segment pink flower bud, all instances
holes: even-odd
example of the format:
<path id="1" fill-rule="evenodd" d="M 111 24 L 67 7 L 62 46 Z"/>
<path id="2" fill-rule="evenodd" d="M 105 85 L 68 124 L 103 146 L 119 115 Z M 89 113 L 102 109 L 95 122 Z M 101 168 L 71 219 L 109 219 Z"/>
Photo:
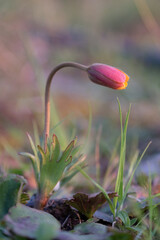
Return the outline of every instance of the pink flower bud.
<path id="1" fill-rule="evenodd" d="M 87 68 L 87 72 L 90 79 L 92 81 L 95 83 L 117 90 L 124 89 L 126 88 L 128 84 L 129 76 L 122 71 L 114 67 L 107 65 L 99 63 L 94 63 L 96 64 L 93 64 Z"/>

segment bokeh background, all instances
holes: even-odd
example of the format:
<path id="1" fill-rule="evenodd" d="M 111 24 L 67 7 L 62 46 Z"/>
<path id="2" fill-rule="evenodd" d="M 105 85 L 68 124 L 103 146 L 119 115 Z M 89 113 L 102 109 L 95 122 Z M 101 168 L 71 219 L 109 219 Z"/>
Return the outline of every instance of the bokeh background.
<path id="1" fill-rule="evenodd" d="M 73 61 L 88 65 L 97 62 L 109 64 L 121 69 L 127 73 L 130 77 L 128 88 L 122 91 L 116 91 L 93 84 L 88 79 L 85 73 L 74 69 L 63 69 L 56 75 L 52 85 L 51 97 L 53 101 L 52 110 L 52 127 L 59 123 L 59 132 L 67 142 L 73 135 L 77 135 L 81 143 L 85 139 L 88 127 L 89 111 L 92 111 L 92 123 L 89 152 L 93 164 L 95 160 L 95 145 L 100 134 L 100 155 L 103 160 L 108 158 L 114 148 L 116 140 L 120 134 L 120 129 L 117 96 L 120 100 L 124 117 L 130 103 L 132 104 L 129 126 L 127 146 L 128 155 L 138 148 L 142 150 L 151 139 L 152 144 L 148 151 L 148 155 L 152 156 L 160 152 L 160 22 L 160 0 L 121 0 L 117 1 L 109 0 L 32 0 L 28 1 L 18 0 L 0 0 L 0 162 L 6 168 L 17 168 L 23 159 L 16 153 L 20 151 L 25 151 L 30 149 L 26 133 L 27 131 L 33 136 L 33 130 L 36 125 L 40 134 L 43 134 L 44 114 L 44 91 L 47 76 L 53 67 L 64 61 Z"/>

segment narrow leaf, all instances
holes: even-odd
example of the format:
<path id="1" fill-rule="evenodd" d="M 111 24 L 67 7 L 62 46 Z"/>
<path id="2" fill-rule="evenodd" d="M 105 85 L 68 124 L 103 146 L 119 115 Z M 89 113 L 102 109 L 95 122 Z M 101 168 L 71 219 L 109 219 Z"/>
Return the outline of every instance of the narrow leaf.
<path id="1" fill-rule="evenodd" d="M 73 158 L 76 154 L 81 152 L 84 147 L 84 145 L 79 145 L 75 147 L 72 151 L 72 156 Z"/>
<path id="2" fill-rule="evenodd" d="M 150 141 L 146 147 L 138 160 L 132 173 L 129 179 L 125 188 L 124 194 L 123 197 L 123 201 L 124 201 L 126 197 L 132 181 L 136 170 L 140 163 L 145 153 L 149 147 L 151 143 Z"/>
<path id="3" fill-rule="evenodd" d="M 71 141 L 71 142 L 64 151 L 59 161 L 65 161 L 67 165 L 67 161 L 73 149 L 75 144 L 75 140 Z"/>
<path id="4" fill-rule="evenodd" d="M 110 207 L 111 211 L 113 214 L 114 216 L 115 212 L 114 205 L 113 206 L 112 202 L 109 197 L 107 193 L 103 187 L 101 186 L 88 175 L 80 166 L 76 166 L 76 167 L 82 175 L 96 186 L 104 195 Z"/>
<path id="5" fill-rule="evenodd" d="M 130 219 L 127 212 L 125 211 L 119 211 L 118 214 L 118 216 L 122 221 L 126 227 L 130 227 L 131 226 L 130 221 Z"/>
<path id="6" fill-rule="evenodd" d="M 52 140 L 52 144 L 51 147 L 52 145 L 51 161 L 57 161 L 59 157 L 60 153 L 60 145 L 57 137 L 54 133 Z"/>
<path id="7" fill-rule="evenodd" d="M 37 146 L 39 151 L 41 155 L 41 167 L 45 164 L 46 160 L 46 155 L 44 151 L 40 145 Z"/>
<path id="8" fill-rule="evenodd" d="M 31 161 L 34 172 L 35 178 L 38 183 L 39 177 L 39 171 L 38 171 L 36 159 L 34 155 L 30 153 L 24 152 L 20 152 L 19 154 L 25 157 L 28 157 L 30 160 Z"/>
<path id="9" fill-rule="evenodd" d="M 126 147 L 126 139 L 128 123 L 130 112 L 131 106 L 131 104 L 127 113 L 126 119 L 125 120 L 124 129 L 123 131 L 122 116 L 121 106 L 119 100 L 120 99 L 116 99 L 118 100 L 119 110 L 120 117 L 121 131 L 121 141 L 120 154 L 119 165 L 117 177 L 116 182 L 115 191 L 118 193 L 119 197 L 118 199 L 114 199 L 114 208 L 116 208 L 117 202 L 118 201 L 119 201 L 119 205 L 121 205 L 123 196 L 124 186 L 123 180 L 124 176 L 124 167 L 125 163 Z"/>
<path id="10" fill-rule="evenodd" d="M 28 132 L 27 135 L 30 142 L 30 144 L 32 148 L 33 152 L 35 156 L 36 163 L 38 171 L 40 171 L 40 164 L 38 156 L 38 153 L 35 145 L 30 135 L 29 134 Z"/>

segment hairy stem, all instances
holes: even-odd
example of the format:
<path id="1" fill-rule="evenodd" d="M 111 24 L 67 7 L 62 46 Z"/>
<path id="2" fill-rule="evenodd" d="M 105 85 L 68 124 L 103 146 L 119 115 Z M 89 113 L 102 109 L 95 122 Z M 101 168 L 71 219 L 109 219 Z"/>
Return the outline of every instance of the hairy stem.
<path id="1" fill-rule="evenodd" d="M 83 70 L 85 71 L 87 68 L 88 67 L 77 63 L 71 62 L 65 62 L 55 67 L 51 72 L 48 77 L 45 90 L 45 119 L 44 136 L 44 140 L 45 138 L 44 145 L 44 150 L 46 153 L 47 147 L 47 141 L 49 136 L 50 126 L 50 94 L 50 88 L 52 80 L 56 72 L 63 68 L 68 67 L 72 67 Z"/>

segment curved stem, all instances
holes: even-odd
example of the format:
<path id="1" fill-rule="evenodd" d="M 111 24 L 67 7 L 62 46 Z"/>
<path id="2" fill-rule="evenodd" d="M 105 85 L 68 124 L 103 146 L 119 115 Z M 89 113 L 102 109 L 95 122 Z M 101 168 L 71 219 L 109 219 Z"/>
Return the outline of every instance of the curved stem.
<path id="1" fill-rule="evenodd" d="M 47 147 L 47 141 L 49 136 L 50 126 L 50 99 L 49 101 L 50 93 L 50 88 L 52 80 L 56 72 L 65 67 L 72 67 L 80 69 L 85 71 L 88 67 L 87 66 L 72 62 L 66 62 L 61 64 L 60 64 L 53 69 L 49 75 L 47 81 L 45 91 L 45 119 L 44 136 L 45 139 L 44 144 L 44 150 L 46 153 Z"/>

